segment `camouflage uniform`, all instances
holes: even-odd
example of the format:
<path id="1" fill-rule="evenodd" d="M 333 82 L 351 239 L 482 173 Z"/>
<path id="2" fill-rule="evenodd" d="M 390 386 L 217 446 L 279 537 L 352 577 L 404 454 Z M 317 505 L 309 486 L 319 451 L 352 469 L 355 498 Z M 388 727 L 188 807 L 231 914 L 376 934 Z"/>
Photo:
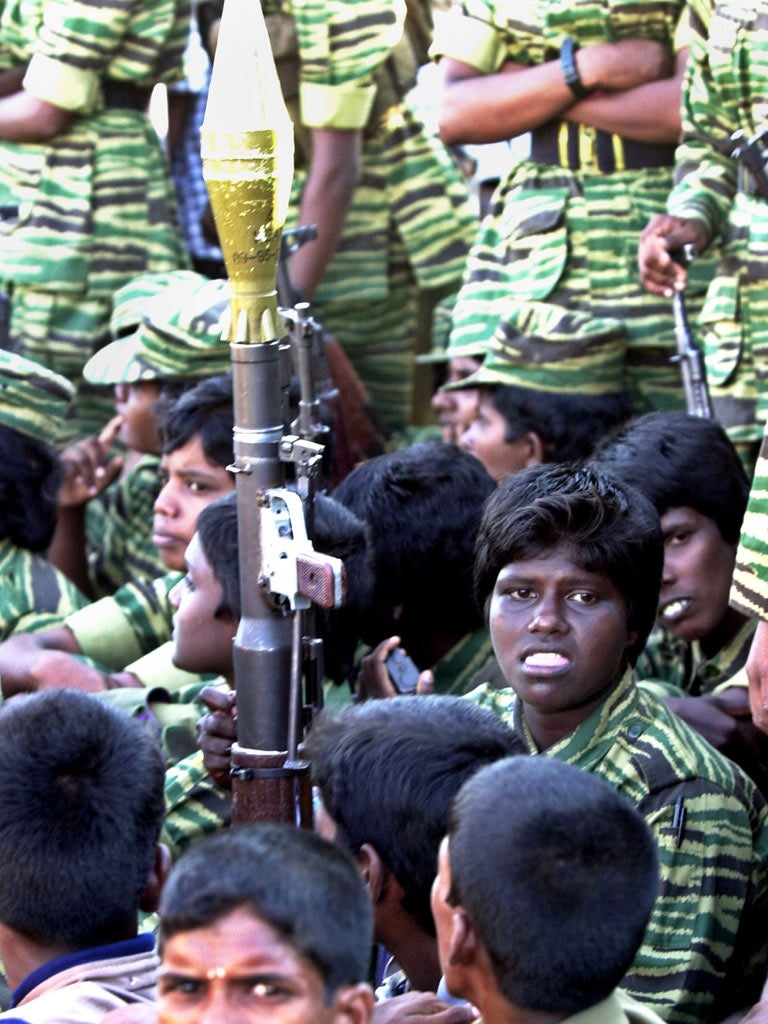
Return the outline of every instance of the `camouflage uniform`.
<path id="1" fill-rule="evenodd" d="M 96 597 L 109 596 L 125 583 L 137 579 L 150 580 L 165 572 L 165 566 L 152 539 L 153 507 L 160 488 L 159 473 L 160 458 L 155 455 L 144 455 L 129 472 L 88 503 L 86 509 L 86 553 L 89 577 Z"/>
<path id="2" fill-rule="evenodd" d="M 742 526 L 730 598 L 730 603 L 745 614 L 768 620 L 768 521 L 766 517 L 768 510 L 768 436 L 765 436 L 755 470 L 747 510 Z"/>
<path id="3" fill-rule="evenodd" d="M 723 1019 L 729 1012 L 751 1004 L 764 979 L 767 941 L 764 924 L 768 889 L 768 809 L 756 788 L 740 769 L 718 753 L 652 695 L 639 692 L 629 672 L 603 704 L 572 733 L 544 752 L 601 776 L 639 807 L 657 839 L 660 855 L 661 889 L 643 944 L 621 986 L 638 1000 L 650 1005 L 665 1020 L 679 1024 L 702 1024 Z M 468 697 L 502 715 L 522 738 L 531 754 L 539 753 L 524 722 L 520 703 L 511 689 L 495 690 L 485 685 Z"/>
<path id="4" fill-rule="evenodd" d="M 636 676 L 646 684 L 649 680 L 660 681 L 672 685 L 680 694 L 669 691 L 670 695 L 687 695 L 696 696 L 710 694 L 727 683 L 745 667 L 755 629 L 755 621 L 747 620 L 732 641 L 710 658 L 704 656 L 699 640 L 689 643 L 679 640 L 668 631 L 660 627 L 654 629 L 635 667 Z"/>
<path id="5" fill-rule="evenodd" d="M 40 556 L 19 548 L 6 539 L 0 539 L 0 578 L 2 582 L 0 589 L 0 641 L 17 632 L 33 632 L 43 630 L 60 623 L 63 616 L 84 606 L 88 602 L 70 580 Z"/>
<path id="6" fill-rule="evenodd" d="M 510 308 L 521 301 L 535 301 L 625 321 L 627 333 L 627 385 L 635 410 L 683 408 L 679 371 L 668 362 L 676 347 L 670 302 L 644 291 L 637 272 L 637 238 L 652 214 L 662 210 L 672 184 L 673 147 L 631 142 L 586 126 L 553 121 L 532 132 L 532 158 L 516 164 L 500 183 L 469 257 L 464 281 L 456 303 L 450 346 L 464 347 L 484 342 L 510 318 Z M 651 38 L 672 47 L 686 0 L 599 2 L 577 0 L 462 0 L 452 14 L 437 23 L 432 56 L 443 55 L 472 65 L 485 74 L 496 73 L 507 59 L 531 66 L 556 58 L 565 35 L 584 45 L 636 37 Z M 704 288 L 692 276 L 687 295 L 691 312 Z M 700 260 L 695 275 L 708 273 Z"/>
<path id="7" fill-rule="evenodd" d="M 188 5 L 180 0 L 121 0 L 108 4 L 93 0 L 10 0 L 0 6 L 0 71 L 30 63 L 23 86 L 33 96 L 69 110 L 74 116 L 68 128 L 46 142 L 0 142 L 0 203 L 5 217 L 0 224 L 0 278 L 12 291 L 11 340 L 19 350 L 80 385 L 82 368 L 89 355 L 107 340 L 112 294 L 129 279 L 148 270 L 166 270 L 182 265 L 186 259 L 173 211 L 172 192 L 162 147 L 144 110 L 150 86 L 179 78 L 188 25 Z M 110 413 L 110 403 L 93 396 L 80 414 L 78 428 L 81 434 L 96 432 Z"/>
<path id="8" fill-rule="evenodd" d="M 691 58 L 683 91 L 683 140 L 676 154 L 676 184 L 667 204 L 669 212 L 679 217 L 696 218 L 705 224 L 710 238 L 722 240 L 722 257 L 700 316 L 702 338 L 706 346 L 707 374 L 716 415 L 735 444 L 757 446 L 768 412 L 768 389 L 765 382 L 768 371 L 768 203 L 754 193 L 753 184 L 727 152 L 729 136 L 741 128 L 749 137 L 768 126 L 768 11 L 764 5 L 735 0 L 712 9 L 706 1 L 693 4 Z"/>
<path id="9" fill-rule="evenodd" d="M 401 0 L 344 0 L 331 6 L 321 0 L 292 0 L 291 17 L 278 13 L 278 4 L 265 0 L 263 4 L 284 95 L 296 127 L 297 166 L 287 227 L 293 226 L 309 162 L 309 130 L 313 128 L 363 129 L 362 170 L 345 222 L 343 235 L 312 302 L 319 319 L 347 352 L 388 425 L 397 431 L 410 423 L 415 351 L 430 349 L 429 336 L 417 338 L 420 300 L 428 305 L 458 287 L 477 222 L 468 203 L 468 190 L 444 146 L 424 126 L 404 94 L 412 86 L 419 63 L 426 59 L 426 43 L 419 54 L 414 32 L 402 34 L 403 5 Z M 424 0 L 413 0 L 409 16 L 426 32 L 431 31 Z"/>
<path id="10" fill-rule="evenodd" d="M 120 588 L 114 595 L 100 599 L 66 618 L 65 622 L 77 640 L 83 654 L 104 666 L 110 671 L 122 671 L 130 663 L 154 650 L 172 637 L 172 609 L 167 595 L 184 574 L 179 572 L 171 572 L 150 582 L 135 581 Z"/>

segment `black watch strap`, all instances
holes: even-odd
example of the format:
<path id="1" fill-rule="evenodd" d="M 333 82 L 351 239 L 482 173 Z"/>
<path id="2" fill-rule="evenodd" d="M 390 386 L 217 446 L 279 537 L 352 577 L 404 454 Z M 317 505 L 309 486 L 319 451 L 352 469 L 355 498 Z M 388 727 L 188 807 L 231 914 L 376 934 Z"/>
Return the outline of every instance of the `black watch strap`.
<path id="1" fill-rule="evenodd" d="M 577 99 L 583 99 L 589 95 L 592 90 L 585 87 L 580 77 L 575 60 L 575 54 L 579 47 L 572 37 L 567 36 L 564 40 L 560 50 L 560 62 L 565 83 Z"/>

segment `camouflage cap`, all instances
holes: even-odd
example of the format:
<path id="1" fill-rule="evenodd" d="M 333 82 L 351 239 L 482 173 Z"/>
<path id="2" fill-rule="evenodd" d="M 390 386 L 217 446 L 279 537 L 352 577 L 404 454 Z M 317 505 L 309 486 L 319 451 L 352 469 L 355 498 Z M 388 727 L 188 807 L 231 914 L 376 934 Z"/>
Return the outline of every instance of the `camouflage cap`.
<path id="1" fill-rule="evenodd" d="M 480 359 L 484 356 L 488 347 L 488 340 L 467 342 L 455 341 L 451 344 L 452 315 L 455 304 L 456 294 L 441 301 L 435 308 L 432 319 L 432 347 L 429 352 L 417 354 L 414 361 L 418 364 L 432 364 L 445 363 L 454 358 L 468 357 Z"/>
<path id="2" fill-rule="evenodd" d="M 75 392 L 73 385 L 65 378 L 38 363 L 7 351 L 0 349 L 0 422 L 22 434 L 56 447 L 61 437 L 64 424 L 67 419 Z"/>
<path id="3" fill-rule="evenodd" d="M 481 367 L 473 374 L 458 382 L 445 386 L 445 391 L 489 385 L 513 386 L 554 393 L 592 395 L 620 394 L 624 388 L 624 368 L 626 344 L 626 329 L 621 321 L 568 310 L 542 302 L 524 302 L 516 305 L 514 313 L 497 327 Z"/>
<path id="4" fill-rule="evenodd" d="M 196 280 L 176 281 L 151 299 L 146 300 L 141 321 L 133 333 L 106 346 L 89 359 L 83 370 L 83 376 L 91 384 L 110 384 L 169 379 L 192 379 L 216 375 L 229 370 L 231 357 L 228 344 L 222 340 L 222 320 L 228 309 L 230 290 L 228 281 L 195 276 Z"/>
<path id="5" fill-rule="evenodd" d="M 208 279 L 201 274 L 188 270 L 174 270 L 170 271 L 141 274 L 134 278 L 115 292 L 110 321 L 110 333 L 113 339 L 117 339 L 135 331 L 141 322 L 149 300 L 164 293 L 169 289 L 176 286 L 200 287 Z"/>

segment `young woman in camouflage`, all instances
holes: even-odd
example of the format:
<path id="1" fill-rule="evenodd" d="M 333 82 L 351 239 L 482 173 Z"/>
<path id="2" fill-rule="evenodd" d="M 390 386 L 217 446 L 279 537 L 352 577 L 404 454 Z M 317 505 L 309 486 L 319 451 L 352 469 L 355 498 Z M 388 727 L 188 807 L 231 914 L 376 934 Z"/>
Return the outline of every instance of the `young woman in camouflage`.
<path id="1" fill-rule="evenodd" d="M 686 50 L 675 45 L 685 0 L 617 0 L 463 0 L 436 25 L 433 55 L 439 58 L 445 81 L 440 112 L 440 133 L 446 143 L 488 142 L 532 132 L 531 157 L 514 166 L 497 190 L 470 256 L 456 307 L 450 344 L 461 346 L 488 338 L 507 318 L 510 304 L 533 300 L 625 321 L 627 333 L 627 386 L 636 411 L 652 408 L 683 408 L 679 372 L 669 361 L 674 351 L 674 328 L 670 302 L 643 291 L 636 269 L 636 238 L 652 212 L 662 207 L 671 186 L 674 146 L 680 131 L 679 105 Z"/>
<path id="2" fill-rule="evenodd" d="M 145 112 L 152 85 L 181 77 L 181 58 L 188 30 L 188 6 L 181 0 L 11 0 L 0 7 L 0 280 L 11 297 L 10 331 L 0 342 L 56 370 L 80 386 L 82 368 L 90 354 L 108 340 L 111 298 L 116 289 L 141 272 L 173 269 L 187 262 L 175 221 L 171 188 L 160 142 Z M 110 416 L 111 402 L 93 397 L 78 408 L 77 434 L 93 434 Z"/>

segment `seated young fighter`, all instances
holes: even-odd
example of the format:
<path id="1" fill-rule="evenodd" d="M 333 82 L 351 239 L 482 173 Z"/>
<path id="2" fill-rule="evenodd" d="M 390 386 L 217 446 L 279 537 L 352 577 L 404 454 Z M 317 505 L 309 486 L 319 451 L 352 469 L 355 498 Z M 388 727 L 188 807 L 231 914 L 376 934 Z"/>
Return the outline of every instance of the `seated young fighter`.
<path id="1" fill-rule="evenodd" d="M 649 500 L 591 467 L 539 466 L 516 473 L 502 482 L 488 501 L 478 536 L 475 577 L 477 600 L 487 611 L 494 648 L 507 688 L 480 687 L 472 696 L 508 720 L 531 754 L 546 754 L 596 773 L 638 805 L 659 845 L 661 888 L 645 937 L 622 985 L 673 1024 L 716 1021 L 753 1002 L 764 976 L 768 940 L 762 920 L 768 900 L 768 811 L 751 780 L 657 699 L 637 688 L 630 669 L 643 647 L 657 613 L 664 545 L 658 517 Z"/>
<path id="2" fill-rule="evenodd" d="M 359 688 L 363 694 L 392 695 L 395 691 L 386 661 L 398 647 L 404 649 L 421 672 L 429 671 L 436 693 L 462 693 L 471 688 L 478 673 L 491 655 L 487 632 L 472 599 L 470 581 L 475 536 L 485 500 L 493 490 L 494 483 L 476 459 L 452 445 L 436 441 L 422 443 L 371 459 L 355 468 L 334 490 L 334 497 L 369 525 L 373 549 L 374 594 L 361 624 L 361 638 L 374 649 L 361 665 Z M 353 678 L 355 648 L 351 646 L 348 673 Z M 349 687 L 341 688 L 349 699 Z"/>
<path id="3" fill-rule="evenodd" d="M 231 376 L 207 379 L 180 397 L 163 420 L 162 486 L 154 507 L 153 538 L 170 573 L 151 581 L 135 582 L 67 617 L 58 625 L 35 634 L 22 634 L 0 645 L 0 675 L 5 698 L 17 692 L 65 686 L 91 690 L 102 690 L 124 686 L 171 686 L 172 667 L 169 650 L 155 659 L 154 651 L 171 638 L 171 609 L 167 594 L 180 577 L 185 549 L 193 534 L 199 511 L 218 497 L 234 489 L 233 475 L 226 468 L 231 464 L 233 417 Z M 100 669 L 84 663 L 77 655 L 84 655 L 98 663 Z M 131 664 L 152 651 L 152 656 L 137 665 Z"/>
<path id="4" fill-rule="evenodd" d="M 50 558 L 93 598 L 108 595 L 135 579 L 151 580 L 166 570 L 152 535 L 152 510 L 161 486 L 159 470 L 162 445 L 160 431 L 162 416 L 172 402 L 201 379 L 229 371 L 230 351 L 221 341 L 221 319 L 228 305 L 229 287 L 225 280 L 211 281 L 189 270 L 176 271 L 141 275 L 116 292 L 111 322 L 112 342 L 94 354 L 84 367 L 83 378 L 94 386 L 113 387 L 116 415 L 99 435 L 71 445 L 62 455 L 69 473 L 59 493 L 59 515 Z"/>
<path id="5" fill-rule="evenodd" d="M 221 676 L 221 685 L 208 685 L 195 696 L 208 712 L 203 721 L 220 725 L 221 734 L 215 736 L 205 729 L 199 743 L 214 760 L 204 762 L 202 751 L 193 751 L 168 770 L 166 778 L 166 816 L 163 836 L 174 857 L 203 836 L 230 825 L 232 816 L 229 769 L 229 751 L 236 734 L 236 704 L 233 643 L 241 612 L 238 517 L 236 496 L 232 492 L 203 509 L 185 556 L 186 576 L 172 589 L 169 600 L 174 608 L 172 652 L 174 665 L 186 671 Z M 314 515 L 316 549 L 345 559 L 347 586 L 343 620 L 346 628 L 351 630 L 370 593 L 367 533 L 364 524 L 347 509 L 323 493 L 316 496 Z M 316 610 L 317 637 L 323 641 L 323 662 L 332 669 L 337 659 L 329 625 L 340 612 Z"/>
<path id="6" fill-rule="evenodd" d="M 287 825 L 247 824 L 197 843 L 175 866 L 163 892 L 160 913 L 160 944 L 162 960 L 158 983 L 157 1024 L 261 1024 L 371 1024 L 374 995 L 366 982 L 371 944 L 371 905 L 351 857 L 313 833 Z"/>
<path id="7" fill-rule="evenodd" d="M 599 445 L 591 461 L 649 498 L 659 513 L 664 541 L 664 560 L 657 623 L 636 666 L 636 675 L 715 747 L 745 768 L 764 793 L 768 792 L 768 740 L 751 722 L 745 666 L 756 624 L 728 604 L 741 524 L 749 493 L 749 483 L 740 458 L 723 428 L 715 421 L 678 412 L 657 412 L 635 419 Z"/>
<path id="8" fill-rule="evenodd" d="M 67 576 L 54 566 L 46 555 L 55 529 L 57 516 L 56 493 L 64 471 L 55 449 L 59 427 L 65 422 L 75 392 L 70 382 L 40 364 L 0 349 L 0 580 L 0 640 L 29 631 L 42 631 L 87 603 L 87 599 Z"/>
<path id="9" fill-rule="evenodd" d="M 534 1024 L 578 1021 L 584 1024 L 661 1024 L 656 1013 L 617 990 L 641 943 L 658 890 L 658 858 L 655 841 L 641 814 L 609 785 L 593 775 L 551 758 L 509 758 L 482 769 L 463 785 L 452 807 L 447 835 L 442 842 L 432 901 L 442 965 L 448 990 L 476 1006 L 485 1024 Z"/>
<path id="10" fill-rule="evenodd" d="M 494 714 L 456 696 L 431 696 L 414 699 L 371 701 L 346 707 L 335 716 L 325 711 L 314 722 L 306 745 L 313 779 L 321 802 L 316 819 L 318 830 L 352 852 L 368 887 L 374 909 L 374 936 L 391 960 L 380 973 L 381 995 L 391 996 L 414 989 L 435 992 L 439 984 L 440 971 L 429 899 L 439 843 L 445 831 L 449 807 L 461 784 L 482 766 L 522 749 L 511 730 Z"/>
<path id="11" fill-rule="evenodd" d="M 606 432 L 627 418 L 629 406 L 624 392 L 623 361 L 626 341 L 624 326 L 618 321 L 559 309 L 534 302 L 519 302 L 501 329 L 492 337 L 480 368 L 473 373 L 446 386 L 445 391 L 470 390 L 478 395 L 474 419 L 458 439 L 459 445 L 479 459 L 496 482 L 529 465 L 545 462 L 566 462 L 586 456 Z"/>
<path id="12" fill-rule="evenodd" d="M 163 808 L 164 764 L 159 746 L 143 727 L 89 694 L 60 690 L 16 698 L 0 710 L 0 851 L 4 867 L 0 877 L 0 954 L 12 992 L 10 1009 L 0 1014 L 0 1020 L 22 1024 L 98 1024 L 110 1009 L 154 1000 L 158 963 L 152 934 L 138 934 L 138 911 L 155 911 L 169 863 L 168 851 L 158 844 Z"/>

